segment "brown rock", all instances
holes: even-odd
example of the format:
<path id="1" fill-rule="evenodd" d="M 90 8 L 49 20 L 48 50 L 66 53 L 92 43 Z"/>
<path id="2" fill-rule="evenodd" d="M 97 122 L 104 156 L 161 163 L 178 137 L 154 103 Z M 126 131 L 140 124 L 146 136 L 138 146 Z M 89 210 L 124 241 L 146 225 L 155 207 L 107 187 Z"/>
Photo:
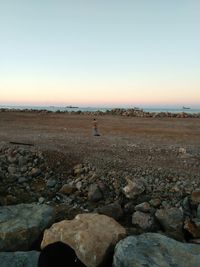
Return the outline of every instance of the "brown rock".
<path id="1" fill-rule="evenodd" d="M 193 222 L 188 218 L 187 218 L 184 223 L 184 229 L 188 231 L 194 238 L 199 238 L 200 236 L 200 225 L 198 225 Z"/>
<path id="2" fill-rule="evenodd" d="M 197 191 L 193 191 L 191 195 L 191 197 L 192 201 L 199 204 L 200 202 L 200 190 L 195 190 Z"/>
<path id="3" fill-rule="evenodd" d="M 64 184 L 60 190 L 59 192 L 63 194 L 69 195 L 75 192 L 76 191 L 76 187 L 71 185 L 65 184 Z"/>
<path id="4" fill-rule="evenodd" d="M 113 219 L 104 215 L 94 214 L 79 214 L 72 220 L 64 220 L 58 223 L 53 224 L 50 229 L 45 230 L 43 240 L 40 248 L 43 248 L 49 244 L 60 241 L 68 245 L 74 249 L 78 258 L 88 267 L 95 267 L 105 261 L 109 253 L 113 248 L 118 241 L 125 236 L 126 230 L 119 224 Z"/>

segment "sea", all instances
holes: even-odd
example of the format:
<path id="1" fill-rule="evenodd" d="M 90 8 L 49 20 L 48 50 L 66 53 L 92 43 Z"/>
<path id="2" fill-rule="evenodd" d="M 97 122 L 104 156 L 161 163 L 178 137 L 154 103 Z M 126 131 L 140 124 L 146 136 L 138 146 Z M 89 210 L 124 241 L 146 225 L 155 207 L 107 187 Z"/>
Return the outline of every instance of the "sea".
<path id="1" fill-rule="evenodd" d="M 99 111 L 104 112 L 109 111 L 116 108 L 121 108 L 125 109 L 134 108 L 145 111 L 146 112 L 153 112 L 157 113 L 161 112 L 180 113 L 184 112 L 187 113 L 195 114 L 196 113 L 200 113 L 200 106 L 199 108 L 185 107 L 176 107 L 172 108 L 166 107 L 159 108 L 161 107 L 129 107 L 102 107 L 87 107 L 67 106 L 30 106 L 4 105 L 0 105 L 0 108 L 13 109 L 26 110 L 24 109 L 33 110 L 46 110 L 54 112 L 59 111 L 63 112 L 64 111 L 75 112 L 79 111 L 86 112 L 92 112 Z"/>

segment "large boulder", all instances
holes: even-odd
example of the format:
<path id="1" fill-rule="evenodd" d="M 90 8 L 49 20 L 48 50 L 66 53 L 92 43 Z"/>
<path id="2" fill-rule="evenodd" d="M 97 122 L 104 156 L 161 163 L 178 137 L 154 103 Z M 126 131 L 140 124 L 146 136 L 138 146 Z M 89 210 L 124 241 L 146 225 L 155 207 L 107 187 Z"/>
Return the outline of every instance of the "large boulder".
<path id="1" fill-rule="evenodd" d="M 106 261 L 110 254 L 113 250 L 115 245 L 119 240 L 125 236 L 126 230 L 119 224 L 113 219 L 105 215 L 93 214 L 79 214 L 72 220 L 64 220 L 58 223 L 53 224 L 50 229 L 45 230 L 43 240 L 41 246 L 42 249 L 48 245 L 59 241 L 68 245 L 75 250 L 77 256 L 86 266 L 91 267 L 95 267 L 102 263 Z"/>
<path id="2" fill-rule="evenodd" d="M 20 205 L 6 206 L 0 207 L 0 251 L 8 251 L 29 250 L 31 246 L 39 237 L 45 228 L 49 227 L 53 222 L 54 216 L 54 212 L 53 208 L 47 205 L 29 204 L 18 204 Z"/>
<path id="3" fill-rule="evenodd" d="M 0 266 L 3 267 L 37 267 L 38 265 L 39 252 L 35 251 L 24 252 L 20 251 L 22 252 L 0 252 Z"/>
<path id="4" fill-rule="evenodd" d="M 130 236 L 122 240 L 116 245 L 115 250 L 113 262 L 113 267 L 142 267 L 146 266 L 159 267 L 181 266 L 182 267 L 200 267 L 200 246 L 198 245 L 182 243 L 162 235 L 155 233 L 146 233 L 139 236 Z"/>

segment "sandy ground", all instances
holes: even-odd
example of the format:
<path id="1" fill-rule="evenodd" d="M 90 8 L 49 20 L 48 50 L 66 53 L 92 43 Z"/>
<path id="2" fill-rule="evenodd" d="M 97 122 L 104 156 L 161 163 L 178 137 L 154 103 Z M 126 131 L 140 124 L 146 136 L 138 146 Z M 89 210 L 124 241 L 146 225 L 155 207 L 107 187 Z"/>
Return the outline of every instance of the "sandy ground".
<path id="1" fill-rule="evenodd" d="M 101 136 L 97 137 L 92 136 L 92 115 L 77 115 L 53 113 L 34 113 L 12 112 L 0 112 L 0 143 L 18 142 L 29 143 L 33 144 L 37 149 L 52 151 L 53 153 L 60 152 L 67 156 L 72 165 L 81 162 L 89 161 L 96 165 L 99 169 L 108 168 L 122 168 L 127 171 L 136 166 L 142 166 L 146 165 L 174 169 L 180 168 L 188 172 L 198 173 L 199 169 L 198 164 L 191 165 L 190 169 L 181 162 L 174 151 L 178 151 L 179 147 L 183 147 L 197 159 L 200 153 L 200 120 L 188 118 L 187 119 L 167 118 L 141 118 L 113 116 L 101 116 L 97 117 L 99 129 Z"/>

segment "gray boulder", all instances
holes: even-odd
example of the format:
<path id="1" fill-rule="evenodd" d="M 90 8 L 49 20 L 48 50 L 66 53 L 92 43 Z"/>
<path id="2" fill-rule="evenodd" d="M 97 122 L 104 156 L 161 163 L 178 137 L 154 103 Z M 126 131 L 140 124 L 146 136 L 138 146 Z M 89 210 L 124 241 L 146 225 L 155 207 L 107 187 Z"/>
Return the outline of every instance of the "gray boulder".
<path id="1" fill-rule="evenodd" d="M 184 239 L 183 230 L 182 232 L 183 226 L 183 212 L 181 209 L 175 208 L 172 208 L 168 209 L 159 209 L 155 214 L 156 217 L 159 222 L 162 226 L 167 235 L 178 240 L 182 241 Z"/>
<path id="2" fill-rule="evenodd" d="M 22 252 L 0 252 L 0 266 L 3 267 L 37 267 L 38 265 L 39 252 L 35 251 L 24 252 L 20 251 Z"/>
<path id="3" fill-rule="evenodd" d="M 0 251 L 11 251 L 26 250 L 30 249 L 31 245 L 37 240 L 45 228 L 49 227 L 53 223 L 54 215 L 54 211 L 52 207 L 46 205 L 28 204 L 18 204 L 20 205 L 6 206 L 0 207 Z"/>
<path id="4" fill-rule="evenodd" d="M 198 245 L 182 243 L 162 235 L 155 233 L 146 233 L 139 236 L 130 236 L 122 240 L 116 245 L 115 250 L 113 262 L 113 267 L 162 267 L 200 267 L 200 246 Z"/>

